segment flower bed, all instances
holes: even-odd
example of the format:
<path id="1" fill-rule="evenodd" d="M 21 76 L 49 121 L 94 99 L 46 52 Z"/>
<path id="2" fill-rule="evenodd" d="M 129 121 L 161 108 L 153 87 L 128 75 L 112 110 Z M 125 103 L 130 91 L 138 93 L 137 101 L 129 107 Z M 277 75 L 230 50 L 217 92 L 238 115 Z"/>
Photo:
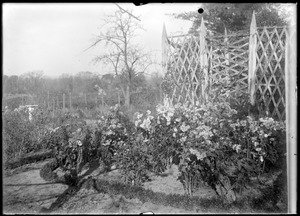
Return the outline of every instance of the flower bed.
<path id="1" fill-rule="evenodd" d="M 83 166 L 95 160 L 103 164 L 107 173 L 114 164 L 122 174 L 123 183 L 135 186 L 141 185 L 148 180 L 153 173 L 157 175 L 162 174 L 173 163 L 177 164 L 179 168 L 178 180 L 182 183 L 187 196 L 192 197 L 198 186 L 203 183 L 209 186 L 227 203 L 235 202 L 238 196 L 252 179 L 275 168 L 283 170 L 282 163 L 285 158 L 285 129 L 284 124 L 267 117 L 256 119 L 250 116 L 241 117 L 236 110 L 231 108 L 227 102 L 216 102 L 203 105 L 197 104 L 193 106 L 186 104 L 180 104 L 172 105 L 169 100 L 165 99 L 163 104 L 158 105 L 155 116 L 149 111 L 135 114 L 133 123 L 117 106 L 111 108 L 110 112 L 104 115 L 96 124 L 88 125 L 83 121 L 66 114 L 55 124 L 60 126 L 54 129 L 43 127 L 39 127 L 46 131 L 39 137 L 45 149 L 49 149 L 53 151 L 59 167 L 76 183 Z M 30 133 L 38 131 L 34 126 L 39 125 L 45 125 L 42 117 L 33 119 L 34 125 L 27 121 L 19 113 L 12 113 L 7 116 L 6 122 L 9 126 L 5 133 L 10 135 L 10 139 L 17 138 L 9 130 L 14 125 L 26 134 L 20 133 L 24 139 L 30 137 Z M 32 127 L 32 131 L 27 131 L 28 125 Z M 25 142 L 35 146 L 29 142 L 37 143 L 29 140 Z M 17 123 L 24 121 L 24 125 Z"/>

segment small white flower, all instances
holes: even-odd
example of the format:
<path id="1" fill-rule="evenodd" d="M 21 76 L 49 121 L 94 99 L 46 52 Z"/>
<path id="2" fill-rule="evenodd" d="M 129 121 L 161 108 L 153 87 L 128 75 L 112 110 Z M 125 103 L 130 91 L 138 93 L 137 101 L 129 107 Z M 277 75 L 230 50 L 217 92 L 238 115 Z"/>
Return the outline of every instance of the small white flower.
<path id="1" fill-rule="evenodd" d="M 254 142 L 254 145 L 255 147 L 260 144 L 258 142 Z"/>
<path id="2" fill-rule="evenodd" d="M 139 119 L 144 116 L 143 115 L 142 113 L 140 114 L 138 114 L 137 117 Z"/>
<path id="3" fill-rule="evenodd" d="M 258 152 L 262 150 L 261 148 L 256 148 L 256 152 L 257 150 Z"/>
<path id="4" fill-rule="evenodd" d="M 246 126 L 246 123 L 248 123 L 244 120 L 243 120 L 240 122 L 242 126 Z"/>
<path id="5" fill-rule="evenodd" d="M 268 136 L 268 134 L 264 134 L 264 137 L 267 138 Z"/>
<path id="6" fill-rule="evenodd" d="M 178 131 L 176 127 L 175 126 L 174 130 L 176 133 Z"/>
<path id="7" fill-rule="evenodd" d="M 184 132 L 185 132 L 190 129 L 190 126 L 189 125 L 185 125 L 185 121 L 180 127 L 180 129 Z"/>
<path id="8" fill-rule="evenodd" d="M 260 156 L 260 161 L 263 162 L 264 161 L 263 156 Z"/>
<path id="9" fill-rule="evenodd" d="M 241 145 L 237 145 L 236 148 L 237 154 L 241 148 Z"/>
<path id="10" fill-rule="evenodd" d="M 181 120 L 181 118 L 176 118 L 175 120 L 176 122 L 180 122 Z"/>
<path id="11" fill-rule="evenodd" d="M 108 140 L 102 145 L 105 146 L 110 145 L 111 141 L 112 140 Z"/>
<path id="12" fill-rule="evenodd" d="M 140 119 L 136 121 L 135 122 L 135 123 L 136 128 L 141 121 Z"/>
<path id="13" fill-rule="evenodd" d="M 185 142 L 187 138 L 186 135 L 184 138 L 183 136 L 180 140 L 181 142 Z"/>
<path id="14" fill-rule="evenodd" d="M 110 130 L 106 132 L 106 135 L 110 135 L 115 133 L 111 130 Z"/>
<path id="15" fill-rule="evenodd" d="M 152 111 L 148 110 L 146 111 L 147 115 L 150 115 L 152 113 L 150 112 Z"/>
<path id="16" fill-rule="evenodd" d="M 77 144 L 78 146 L 82 146 L 82 142 L 79 140 L 77 140 Z"/>

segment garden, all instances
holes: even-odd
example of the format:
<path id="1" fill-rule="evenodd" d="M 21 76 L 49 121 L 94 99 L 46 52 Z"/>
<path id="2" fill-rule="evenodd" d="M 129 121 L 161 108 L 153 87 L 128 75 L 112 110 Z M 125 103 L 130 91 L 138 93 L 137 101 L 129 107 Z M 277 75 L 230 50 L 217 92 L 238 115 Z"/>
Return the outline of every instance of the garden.
<path id="1" fill-rule="evenodd" d="M 167 210 L 178 212 L 285 212 L 287 208 L 286 175 L 286 165 L 285 124 L 268 117 L 261 117 L 250 114 L 246 116 L 241 110 L 231 108 L 230 102 L 223 102 L 191 105 L 178 103 L 173 105 L 166 96 L 163 103 L 157 105 L 155 112 L 136 112 L 133 118 L 129 118 L 118 104 L 103 116 L 95 116 L 95 121 L 87 121 L 73 113 L 67 112 L 56 113 L 55 117 L 38 108 L 31 113 L 25 108 L 4 112 L 3 139 L 6 177 L 11 178 L 15 175 L 19 175 L 33 167 L 45 184 L 64 186 L 65 192 L 57 194 L 50 206 L 35 210 L 39 212 L 59 212 L 77 196 L 82 196 L 82 190 L 93 190 L 93 194 L 119 197 L 118 202 L 136 199 L 135 208 L 111 210 L 105 212 L 133 212 L 146 210 L 140 208 L 143 204 L 162 205 L 166 208 L 177 208 L 182 210 Z M 97 170 L 97 175 L 91 174 Z M 160 208 L 161 212 L 168 211 Z"/>

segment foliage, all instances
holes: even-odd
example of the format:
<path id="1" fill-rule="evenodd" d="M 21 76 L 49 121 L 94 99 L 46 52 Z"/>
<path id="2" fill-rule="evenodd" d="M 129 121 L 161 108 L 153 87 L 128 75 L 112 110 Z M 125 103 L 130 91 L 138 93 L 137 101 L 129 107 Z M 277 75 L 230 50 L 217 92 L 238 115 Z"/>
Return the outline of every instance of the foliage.
<path id="1" fill-rule="evenodd" d="M 151 110 L 144 113 L 136 113 L 133 122 L 121 111 L 119 106 L 112 107 L 109 113 L 101 117 L 96 126 L 87 126 L 85 122 L 67 112 L 61 116 L 56 124 L 61 125 L 54 129 L 49 128 L 43 140 L 45 148 L 53 150 L 59 167 L 67 174 L 72 184 L 76 184 L 80 172 L 85 164 L 94 160 L 100 160 L 105 166 L 107 172 L 114 163 L 120 170 L 126 184 L 140 185 L 149 179 L 152 174 L 162 174 L 177 156 L 180 174 L 178 178 L 184 186 L 187 195 L 192 196 L 195 189 L 202 183 L 209 185 L 228 203 L 236 201 L 236 195 L 245 187 L 252 177 L 257 177 L 261 174 L 267 172 L 273 167 L 283 168 L 278 165 L 284 156 L 285 150 L 284 139 L 285 131 L 284 124 L 267 117 L 256 119 L 250 116 L 241 119 L 236 110 L 230 107 L 229 102 L 223 101 L 199 105 L 179 104 L 173 105 L 169 99 L 165 98 L 164 103 L 157 106 L 155 115 L 151 115 Z M 34 121 L 36 125 L 49 122 L 47 118 L 43 119 L 43 114 L 37 112 Z M 13 116 L 17 116 L 20 122 L 28 122 L 26 115 L 16 111 Z"/>
<path id="2" fill-rule="evenodd" d="M 174 153 L 178 155 L 180 159 L 179 166 L 180 174 L 179 179 L 183 184 L 186 190 L 187 194 L 192 195 L 194 189 L 200 182 L 204 182 L 211 186 L 219 195 L 223 197 L 229 202 L 235 201 L 236 197 L 236 192 L 240 191 L 253 176 L 257 176 L 268 168 L 272 167 L 277 160 L 284 155 L 279 155 L 281 145 L 280 140 L 284 132 L 284 125 L 269 118 L 262 118 L 258 121 L 253 120 L 251 117 L 241 120 L 240 119 L 232 120 L 237 113 L 236 110 L 230 108 L 229 104 L 225 102 L 221 102 L 212 104 L 210 102 L 205 105 L 190 106 L 186 104 L 182 105 L 178 104 L 174 106 L 168 100 L 164 100 L 164 105 L 157 107 L 157 115 L 155 118 L 148 113 L 143 120 L 141 118 L 142 114 L 137 114 L 136 126 L 141 126 L 144 130 L 144 139 L 150 139 L 149 144 L 155 153 L 155 159 L 156 165 L 159 164 L 160 160 L 170 158 Z M 166 162 L 160 169 L 165 170 Z M 159 136 L 160 132 L 163 136 Z"/>
<path id="3" fill-rule="evenodd" d="M 78 175 L 81 171 L 84 165 L 89 162 L 93 155 L 90 155 L 92 152 L 90 148 L 91 136 L 91 129 L 87 126 L 85 122 L 78 119 L 69 123 L 65 123 L 62 125 L 52 130 L 45 139 L 47 143 L 48 148 L 52 149 L 54 153 L 55 158 L 59 167 L 65 172 L 67 177 L 72 181 L 72 184 L 76 184 L 78 179 Z"/>
<path id="4" fill-rule="evenodd" d="M 42 149 L 48 149 L 43 142 L 43 137 L 48 133 L 49 129 L 46 125 L 49 121 L 49 117 L 39 108 L 35 109 L 31 115 L 33 116 L 32 120 L 29 119 L 29 110 L 25 107 L 21 107 L 12 111 L 6 110 L 3 115 L 3 136 L 4 150 L 7 161 L 18 158 L 25 154 L 32 152 L 36 152 Z"/>
<path id="5" fill-rule="evenodd" d="M 209 3 L 205 3 L 200 5 L 204 9 L 204 13 L 201 14 L 196 11 L 190 12 L 186 12 L 178 14 L 173 14 L 174 17 L 180 19 L 189 20 L 193 22 L 190 32 L 196 34 L 200 27 L 202 16 L 206 22 L 206 26 L 208 30 L 215 34 L 223 34 L 225 29 L 230 32 L 245 30 L 249 30 L 253 11 L 257 12 L 256 13 L 256 18 L 257 26 L 261 27 L 264 26 L 282 26 L 287 24 L 287 19 L 289 15 L 285 13 L 280 13 L 282 5 L 278 4 L 260 3 L 245 3 L 231 4 Z"/>

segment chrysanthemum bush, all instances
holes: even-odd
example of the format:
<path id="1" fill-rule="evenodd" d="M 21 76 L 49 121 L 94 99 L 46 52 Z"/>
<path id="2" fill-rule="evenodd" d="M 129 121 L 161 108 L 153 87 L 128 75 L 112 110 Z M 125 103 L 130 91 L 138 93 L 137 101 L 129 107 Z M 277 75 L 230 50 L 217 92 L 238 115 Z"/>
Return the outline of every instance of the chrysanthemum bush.
<path id="1" fill-rule="evenodd" d="M 250 116 L 242 117 L 225 102 L 206 103 L 205 105 L 173 104 L 166 97 L 164 102 L 157 107 L 155 116 L 149 110 L 144 113 L 136 113 L 133 122 L 116 106 L 111 108 L 110 112 L 103 116 L 95 126 L 87 126 L 85 122 L 68 115 L 59 122 L 60 126 L 53 129 L 56 124 L 49 124 L 49 119 L 40 112 L 36 112 L 33 116 L 33 120 L 29 121 L 25 113 L 18 111 L 4 113 L 4 138 L 6 143 L 20 143 L 28 149 L 30 145 L 35 148 L 36 143 L 42 143 L 43 148 L 53 149 L 59 167 L 66 172 L 75 183 L 84 164 L 96 159 L 104 165 L 106 172 L 114 165 L 119 168 L 125 183 L 139 185 L 148 180 L 151 174 L 162 174 L 171 163 L 178 164 L 179 170 L 178 180 L 182 183 L 187 194 L 191 196 L 200 183 L 204 183 L 210 186 L 225 200 L 229 202 L 236 200 L 237 194 L 242 190 L 252 177 L 256 177 L 269 170 L 280 163 L 285 152 L 285 130 L 284 123 L 278 122 L 269 117 L 256 119 Z M 36 134 L 37 139 L 32 141 L 32 134 Z M 8 148 L 6 153 L 17 151 Z"/>
<path id="2" fill-rule="evenodd" d="M 155 161 L 155 165 L 159 167 L 156 171 L 157 173 L 166 169 L 167 161 L 175 155 L 180 158 L 179 165 L 180 175 L 178 179 L 182 182 L 187 194 L 192 195 L 194 190 L 201 181 L 209 185 L 221 196 L 229 202 L 236 200 L 236 193 L 241 191 L 250 180 L 251 177 L 257 176 L 264 172 L 274 165 L 283 155 L 284 151 L 280 150 L 285 148 L 284 139 L 285 131 L 284 124 L 273 120 L 272 118 L 261 118 L 257 121 L 248 116 L 243 119 L 237 119 L 238 115 L 236 110 L 230 108 L 229 104 L 225 102 L 208 103 L 204 105 L 195 104 L 197 105 L 178 104 L 173 106 L 168 99 L 165 99 L 164 104 L 157 106 L 157 116 L 151 116 L 149 111 L 145 114 L 137 114 L 135 123 L 137 127 L 141 127 L 144 131 L 144 135 L 152 149 L 152 155 Z"/>

